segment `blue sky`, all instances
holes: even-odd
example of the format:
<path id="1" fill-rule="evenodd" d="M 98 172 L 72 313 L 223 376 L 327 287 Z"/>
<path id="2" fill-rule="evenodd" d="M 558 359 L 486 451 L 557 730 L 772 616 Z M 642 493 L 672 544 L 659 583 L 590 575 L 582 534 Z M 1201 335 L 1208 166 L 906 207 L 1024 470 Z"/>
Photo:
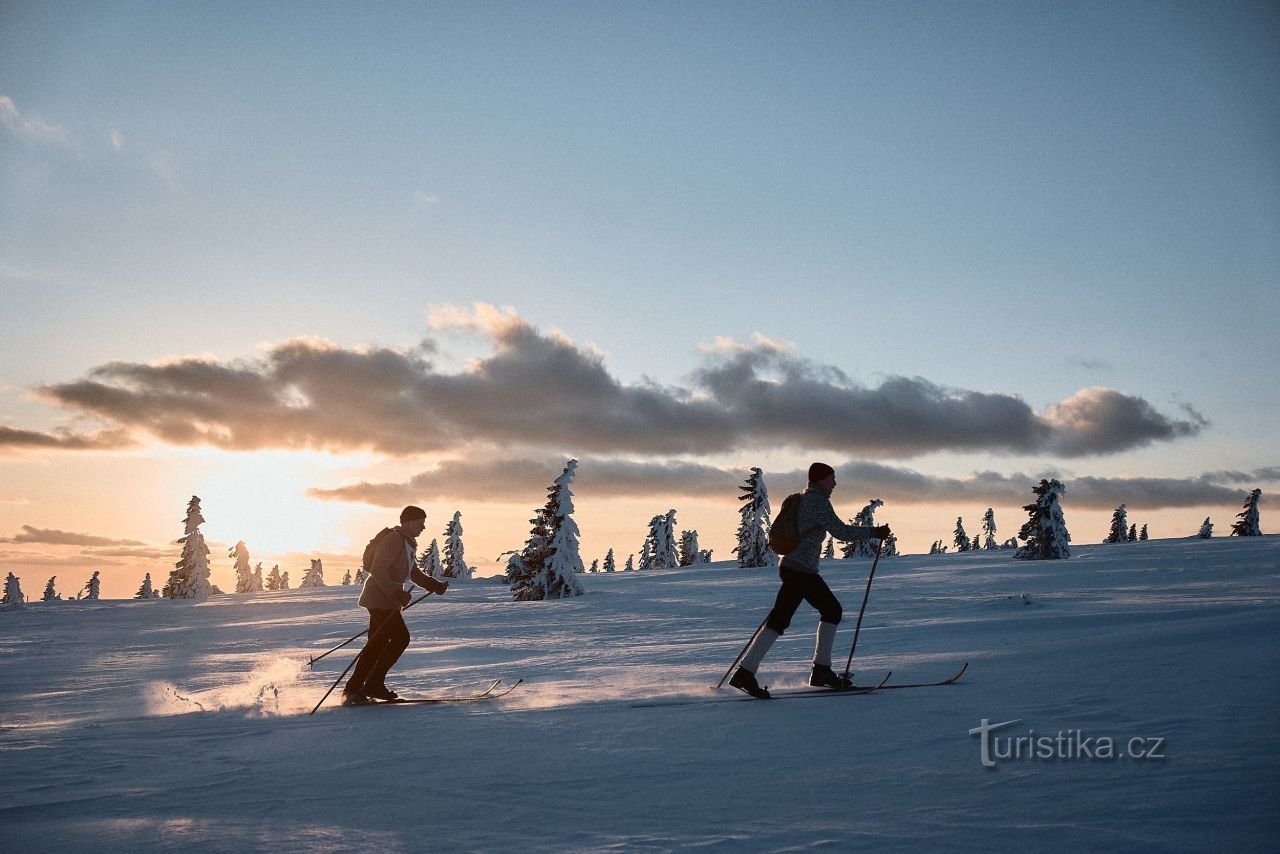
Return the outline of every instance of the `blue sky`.
<path id="1" fill-rule="evenodd" d="M 933 479 L 1060 472 L 1066 477 L 1195 479 L 1222 469 L 1251 473 L 1280 464 L 1273 436 L 1280 404 L 1266 371 L 1278 361 L 1280 238 L 1280 11 L 1270 3 L 731 3 L 205 4 L 16 2 L 0 9 L 0 419 L 11 440 L 1 453 L 0 539 L 27 527 L 152 542 L 184 502 L 210 468 L 243 466 L 258 453 L 293 451 L 320 491 L 363 482 L 405 485 L 443 460 L 578 456 L 637 462 L 793 471 L 811 456 L 904 468 Z M 926 449 L 819 439 L 782 448 L 772 431 L 711 450 L 612 448 L 569 430 L 559 443 L 522 443 L 468 423 L 478 440 L 415 453 L 314 434 L 243 442 L 243 425 L 220 423 L 224 443 L 160 436 L 144 417 L 34 390 L 88 381 L 113 360 L 147 367 L 189 356 L 260 372 L 262 355 L 292 338 L 324 339 L 337 348 L 423 348 L 430 372 L 454 375 L 496 351 L 513 324 L 531 328 L 539 347 L 558 339 L 630 393 L 652 384 L 685 403 L 708 392 L 697 380 L 718 360 L 787 352 L 824 391 L 859 389 L 883 404 L 887 382 L 903 377 L 953 399 L 966 393 L 1016 398 L 1038 415 L 1088 389 L 1104 388 L 1151 408 L 1142 416 L 1171 437 L 1119 442 L 1097 453 L 1062 455 L 1062 445 L 936 441 Z M 167 473 L 136 480 L 138 515 L 65 520 L 66 499 L 94 507 L 109 482 L 150 467 Z M 366 527 L 386 509 L 293 497 L 285 516 L 346 514 Z M 980 514 L 967 504 L 921 509 L 910 547 L 950 534 L 949 516 Z M 635 546 L 583 531 L 589 550 L 636 548 L 661 495 L 639 521 L 597 523 Z M 132 438 L 129 448 L 55 449 L 38 437 L 92 435 L 104 429 Z M 506 524 L 495 510 L 485 547 L 522 540 L 525 512 Z M 671 499 L 703 528 L 730 527 L 688 498 Z M 1195 527 L 1208 510 L 1183 507 L 1163 533 Z M 847 476 L 849 514 L 871 496 Z M 442 494 L 435 513 L 444 525 L 454 502 Z M 11 542 L 10 562 L 36 545 Z M 49 562 L 93 556 L 45 552 Z M 80 484 L 55 494 L 49 481 Z"/>

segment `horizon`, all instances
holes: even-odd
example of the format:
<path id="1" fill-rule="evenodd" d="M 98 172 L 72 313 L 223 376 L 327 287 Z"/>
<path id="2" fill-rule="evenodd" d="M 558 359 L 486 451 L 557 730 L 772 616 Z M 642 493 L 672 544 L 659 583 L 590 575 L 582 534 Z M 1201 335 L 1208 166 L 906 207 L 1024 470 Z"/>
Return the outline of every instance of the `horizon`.
<path id="1" fill-rule="evenodd" d="M 1040 477 L 1064 481 L 1066 524 L 1078 544 L 1101 540 L 1119 503 L 1157 539 L 1193 536 L 1206 515 L 1224 535 L 1250 492 L 1280 484 L 1280 394 L 1258 369 L 1280 361 L 1280 103 L 1280 11 L 1268 3 L 1059 5 L 699 4 L 564 3 L 487 7 L 383 3 L 357 13 L 333 4 L 236 9 L 130 1 L 93 8 L 53 2 L 7 4 L 0 13 L 0 570 L 23 577 L 29 599 L 54 574 L 63 592 L 101 570 L 104 596 L 123 598 L 173 566 L 186 501 L 201 497 L 215 582 L 226 591 L 234 543 L 296 577 L 317 557 L 332 580 L 407 503 L 428 509 L 424 546 L 461 510 L 467 559 L 487 575 L 528 536 L 528 518 L 567 459 L 581 460 L 575 491 L 583 560 L 638 551 L 649 517 L 673 509 L 720 561 L 731 557 L 739 486 L 752 466 L 763 468 L 775 510 L 814 459 L 840 470 L 834 506 L 847 519 L 874 497 L 908 553 L 949 538 L 958 515 L 972 537 L 991 506 L 1002 541 L 1017 532 Z"/>

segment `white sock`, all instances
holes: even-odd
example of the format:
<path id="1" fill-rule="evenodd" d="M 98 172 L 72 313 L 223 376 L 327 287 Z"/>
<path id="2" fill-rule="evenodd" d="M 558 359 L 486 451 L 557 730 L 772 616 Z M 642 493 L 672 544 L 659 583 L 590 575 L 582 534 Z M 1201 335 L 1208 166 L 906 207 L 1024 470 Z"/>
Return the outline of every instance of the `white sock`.
<path id="1" fill-rule="evenodd" d="M 815 650 L 813 664 L 830 667 L 833 646 L 837 631 L 838 625 L 824 621 L 819 623 L 817 634 Z"/>
<path id="2" fill-rule="evenodd" d="M 765 656 L 780 636 L 776 631 L 766 627 L 759 632 L 740 662 L 741 667 L 754 674 Z"/>

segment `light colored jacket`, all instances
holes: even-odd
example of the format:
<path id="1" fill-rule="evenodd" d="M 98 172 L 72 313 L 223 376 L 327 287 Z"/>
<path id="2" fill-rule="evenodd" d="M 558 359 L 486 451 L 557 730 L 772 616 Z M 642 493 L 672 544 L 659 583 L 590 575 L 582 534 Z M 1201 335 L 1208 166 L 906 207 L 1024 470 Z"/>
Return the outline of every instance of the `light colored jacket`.
<path id="1" fill-rule="evenodd" d="M 438 585 L 418 569 L 415 562 L 416 541 L 405 536 L 400 528 L 396 527 L 379 541 L 373 555 L 359 601 L 359 605 L 371 610 L 398 610 L 401 606 L 401 594 L 404 589 L 404 583 L 412 579 L 415 584 L 430 589 Z"/>
<path id="2" fill-rule="evenodd" d="M 828 495 L 811 482 L 802 494 L 797 514 L 798 529 L 801 534 L 801 541 L 790 553 L 782 557 L 779 567 L 815 574 L 819 572 L 820 561 L 822 548 L 828 533 L 843 541 L 874 538 L 873 528 L 847 524 L 836 515 Z"/>

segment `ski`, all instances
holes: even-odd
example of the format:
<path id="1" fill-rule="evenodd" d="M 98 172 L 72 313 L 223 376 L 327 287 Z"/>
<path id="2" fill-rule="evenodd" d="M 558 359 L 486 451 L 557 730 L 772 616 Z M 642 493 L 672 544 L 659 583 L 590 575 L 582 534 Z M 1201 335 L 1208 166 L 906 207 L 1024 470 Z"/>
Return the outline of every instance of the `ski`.
<path id="1" fill-rule="evenodd" d="M 828 688 L 807 688 L 777 691 L 767 699 L 796 699 L 826 696 L 865 695 L 879 690 L 890 678 L 892 670 L 883 677 L 880 683 L 872 686 L 859 686 L 843 691 L 838 691 Z M 758 700 L 768 702 L 763 698 L 758 698 L 743 694 L 742 696 L 719 696 L 707 698 L 683 698 L 667 700 L 658 700 L 631 704 L 630 708 L 651 708 L 706 704 L 711 703 L 742 702 Z"/>
<path id="2" fill-rule="evenodd" d="M 910 688 L 935 687 L 953 684 L 959 680 L 966 671 L 969 663 L 965 662 L 958 672 L 946 679 L 934 682 L 897 684 L 881 684 L 877 686 L 875 690 L 884 690 Z"/>
<path id="3" fill-rule="evenodd" d="M 476 702 L 499 699 L 509 694 L 518 686 L 524 682 L 522 678 L 500 690 L 498 689 L 503 680 L 499 679 L 492 682 L 486 690 L 475 694 L 455 696 L 427 697 L 399 697 L 393 700 L 385 701 L 372 701 L 355 707 L 422 704 L 427 705 Z"/>

